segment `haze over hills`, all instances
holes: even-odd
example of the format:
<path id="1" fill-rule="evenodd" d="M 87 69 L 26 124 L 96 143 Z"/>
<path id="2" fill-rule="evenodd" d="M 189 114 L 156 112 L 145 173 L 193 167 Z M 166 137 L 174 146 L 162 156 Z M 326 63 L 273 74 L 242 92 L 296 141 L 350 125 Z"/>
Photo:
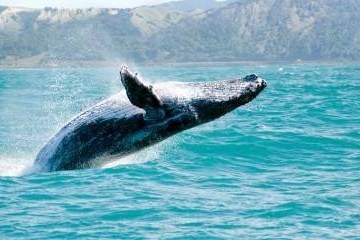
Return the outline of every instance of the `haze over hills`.
<path id="1" fill-rule="evenodd" d="M 223 7 L 229 4 L 238 1 L 236 0 L 219 1 L 213 0 L 193 0 L 191 1 L 187 0 L 183 0 L 181 1 L 174 1 L 166 3 L 159 5 L 159 6 L 168 8 L 174 10 L 189 12 L 197 10 L 205 10 L 214 9 L 218 8 Z"/>
<path id="2" fill-rule="evenodd" d="M 360 61 L 360 0 L 255 0 L 229 1 L 227 5 L 214 1 L 213 9 L 201 8 L 202 0 L 187 0 L 180 3 L 171 3 L 154 6 L 147 6 L 130 9 L 56 9 L 52 8 L 34 9 L 7 7 L 0 7 L 0 66 L 35 66 L 84 65 L 88 62 L 100 62 L 117 60 L 144 63 L 237 61 L 293 61 L 297 60 L 330 61 Z"/>

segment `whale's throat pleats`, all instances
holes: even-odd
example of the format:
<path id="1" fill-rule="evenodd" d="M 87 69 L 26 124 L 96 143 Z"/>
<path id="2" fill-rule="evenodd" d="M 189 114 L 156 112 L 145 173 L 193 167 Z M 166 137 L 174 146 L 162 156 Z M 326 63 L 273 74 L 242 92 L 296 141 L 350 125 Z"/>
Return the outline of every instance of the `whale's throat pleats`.
<path id="1" fill-rule="evenodd" d="M 146 113 L 144 117 L 144 120 L 151 123 L 164 119 L 165 115 L 165 112 L 163 107 L 163 103 L 151 85 L 147 85 L 138 75 L 131 72 L 128 67 L 122 66 L 120 73 L 121 81 L 125 88 L 129 101 L 135 106 L 144 109 Z"/>

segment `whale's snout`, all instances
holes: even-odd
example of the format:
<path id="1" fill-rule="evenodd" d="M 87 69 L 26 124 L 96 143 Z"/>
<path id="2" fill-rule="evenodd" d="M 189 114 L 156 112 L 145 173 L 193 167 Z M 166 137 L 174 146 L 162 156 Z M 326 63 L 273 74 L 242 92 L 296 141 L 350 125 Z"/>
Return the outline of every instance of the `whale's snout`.
<path id="1" fill-rule="evenodd" d="M 248 75 L 242 79 L 248 84 L 248 90 L 250 90 L 250 92 L 257 93 L 261 92 L 261 91 L 267 87 L 267 84 L 265 80 L 261 78 L 257 75 L 255 74 L 250 74 L 252 75 Z"/>
<path id="2" fill-rule="evenodd" d="M 263 79 L 258 77 L 255 81 L 255 84 L 258 86 L 256 87 L 262 90 L 266 88 L 267 86 L 267 82 Z"/>
<path id="3" fill-rule="evenodd" d="M 262 82 L 263 89 L 264 88 L 266 88 L 267 87 L 267 83 L 264 79 Z"/>

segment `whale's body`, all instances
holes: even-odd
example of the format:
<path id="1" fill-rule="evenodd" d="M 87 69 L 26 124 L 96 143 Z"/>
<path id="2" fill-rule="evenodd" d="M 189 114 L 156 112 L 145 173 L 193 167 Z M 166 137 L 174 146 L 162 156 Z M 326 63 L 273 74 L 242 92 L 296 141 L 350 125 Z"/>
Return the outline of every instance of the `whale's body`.
<path id="1" fill-rule="evenodd" d="M 252 100 L 266 87 L 266 82 L 254 75 L 250 75 L 242 79 L 211 82 L 191 83 L 170 83 L 151 86 L 146 85 L 136 74 L 133 74 L 124 66 L 121 71 L 121 77 L 125 90 L 99 103 L 75 117 L 67 124 L 41 149 L 36 158 L 35 163 L 43 171 L 54 171 L 96 167 L 105 164 L 118 157 L 124 156 L 161 141 L 179 132 L 213 120 Z"/>

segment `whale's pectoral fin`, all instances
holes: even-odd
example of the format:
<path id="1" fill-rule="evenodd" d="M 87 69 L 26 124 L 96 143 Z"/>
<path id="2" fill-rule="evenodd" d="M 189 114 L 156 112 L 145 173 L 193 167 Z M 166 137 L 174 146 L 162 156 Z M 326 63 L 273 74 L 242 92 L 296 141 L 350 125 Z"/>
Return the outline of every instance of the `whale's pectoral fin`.
<path id="1" fill-rule="evenodd" d="M 165 113 L 163 108 L 163 104 L 161 100 L 156 93 L 151 85 L 147 85 L 138 75 L 131 72 L 127 66 L 123 65 L 121 68 L 120 74 L 122 83 L 124 86 L 128 97 L 130 102 L 134 105 L 145 110 L 146 111 L 145 120 L 154 121 L 165 118 Z"/>

